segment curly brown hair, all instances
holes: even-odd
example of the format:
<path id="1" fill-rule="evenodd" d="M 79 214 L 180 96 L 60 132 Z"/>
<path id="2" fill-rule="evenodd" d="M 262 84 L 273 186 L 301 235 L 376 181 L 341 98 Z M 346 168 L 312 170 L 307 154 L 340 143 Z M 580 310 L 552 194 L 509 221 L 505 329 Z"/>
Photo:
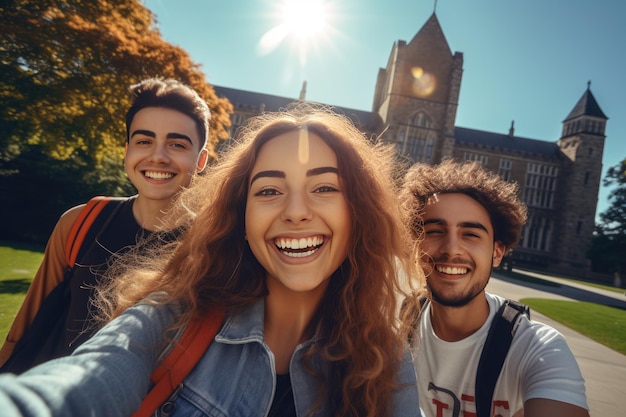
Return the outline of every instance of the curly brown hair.
<path id="1" fill-rule="evenodd" d="M 413 285 L 423 283 L 423 274 L 417 265 L 407 224 L 397 203 L 398 186 L 394 181 L 394 152 L 391 147 L 372 143 L 346 118 L 325 107 L 301 105 L 276 113 L 268 113 L 251 119 L 235 141 L 203 176 L 195 178 L 192 186 L 181 194 L 168 216 L 187 229 L 183 238 L 174 244 L 158 248 L 159 253 L 113 280 L 110 287 L 101 291 L 101 305 L 108 320 L 157 290 L 167 295 L 158 302 L 181 304 L 185 309 L 177 326 L 182 327 L 195 315 L 219 304 L 231 311 L 249 305 L 267 294 L 265 271 L 253 255 L 245 238 L 245 215 L 249 178 L 261 147 L 274 137 L 303 128 L 318 135 L 336 154 L 340 179 L 351 214 L 352 232 L 347 257 L 329 284 L 311 324 L 318 340 L 305 355 L 309 365 L 316 356 L 329 363 L 330 374 L 322 377 L 319 401 L 327 402 L 332 415 L 353 416 L 384 416 L 390 414 L 392 392 L 397 386 L 397 376 L 406 339 L 398 319 L 399 301 Z M 407 276 L 414 277 L 411 281 L 402 279 Z"/>
<path id="2" fill-rule="evenodd" d="M 478 162 L 456 162 L 450 159 L 445 159 L 439 164 L 434 166 L 418 163 L 411 167 L 406 174 L 400 198 L 403 207 L 407 212 L 414 239 L 420 239 L 422 232 L 421 216 L 424 208 L 430 198 L 437 194 L 454 193 L 463 193 L 479 202 L 487 211 L 491 220 L 494 232 L 494 240 L 502 243 L 509 249 L 514 248 L 518 243 L 522 229 L 527 219 L 527 209 L 518 196 L 518 185 L 504 180 L 496 174 L 485 170 Z"/>

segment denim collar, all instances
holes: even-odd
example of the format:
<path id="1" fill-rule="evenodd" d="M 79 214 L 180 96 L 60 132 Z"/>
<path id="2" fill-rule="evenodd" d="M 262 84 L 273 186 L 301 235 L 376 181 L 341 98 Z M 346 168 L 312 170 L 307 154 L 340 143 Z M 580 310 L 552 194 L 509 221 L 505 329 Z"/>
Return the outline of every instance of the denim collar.
<path id="1" fill-rule="evenodd" d="M 230 343 L 264 342 L 264 298 L 262 298 L 244 309 L 236 311 L 228 315 L 222 328 L 216 336 L 215 340 L 219 342 Z"/>
<path id="2" fill-rule="evenodd" d="M 257 342 L 265 344 L 264 337 L 264 312 L 265 298 L 261 298 L 249 306 L 230 314 L 226 319 L 222 328 L 216 336 L 215 340 L 222 343 L 237 344 L 242 343 Z M 299 345 L 299 349 L 308 346 L 319 339 L 315 336 L 311 339 L 306 341 Z"/>

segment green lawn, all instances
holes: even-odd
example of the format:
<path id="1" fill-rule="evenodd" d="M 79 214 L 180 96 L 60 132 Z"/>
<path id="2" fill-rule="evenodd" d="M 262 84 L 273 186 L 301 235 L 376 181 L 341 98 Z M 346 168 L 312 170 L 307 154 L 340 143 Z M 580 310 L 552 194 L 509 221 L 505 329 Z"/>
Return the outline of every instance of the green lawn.
<path id="1" fill-rule="evenodd" d="M 528 305 L 532 309 L 604 345 L 623 354 L 626 354 L 626 310 L 587 302 L 531 298 L 526 298 L 519 301 Z"/>
<path id="2" fill-rule="evenodd" d="M 608 307 L 591 303 L 542 299 L 521 299 L 534 310 L 549 317 L 610 348 L 626 355 L 626 310 Z M 0 341 L 4 341 L 9 328 L 21 304 L 30 283 L 43 257 L 43 248 L 0 241 Z M 532 280 L 536 278 L 515 274 L 517 279 Z"/>
<path id="3" fill-rule="evenodd" d="M 0 241 L 0 341 L 3 342 L 16 313 L 20 307 L 29 285 L 40 264 L 43 257 L 43 248 L 39 247 L 24 245 L 11 242 Z"/>

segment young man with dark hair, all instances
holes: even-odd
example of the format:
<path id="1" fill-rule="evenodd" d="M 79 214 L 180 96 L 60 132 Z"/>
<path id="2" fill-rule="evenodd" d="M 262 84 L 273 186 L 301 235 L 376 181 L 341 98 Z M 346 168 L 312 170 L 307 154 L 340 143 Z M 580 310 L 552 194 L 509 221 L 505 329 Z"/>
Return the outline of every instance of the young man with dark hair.
<path id="1" fill-rule="evenodd" d="M 477 162 L 456 163 L 447 159 L 437 166 L 415 164 L 406 175 L 401 198 L 403 206 L 412 213 L 412 229 L 420 247 L 422 264 L 426 276 L 429 298 L 420 316 L 417 340 L 414 353 L 418 382 L 420 405 L 427 417 L 477 415 L 476 399 L 481 388 L 476 386 L 477 368 L 490 327 L 505 299 L 485 291 L 493 267 L 499 266 L 503 256 L 517 244 L 527 216 L 526 208 L 517 196 L 517 184 L 509 183 L 483 169 Z M 576 361 L 563 336 L 556 330 L 544 324 L 533 321 L 521 313 L 510 348 L 505 359 L 488 408 L 488 416 L 566 417 L 589 417 L 584 381 Z"/>
<path id="2" fill-rule="evenodd" d="M 130 87 L 132 105 L 126 114 L 126 132 L 125 171 L 137 190 L 136 196 L 113 201 L 107 204 L 115 207 L 99 230 L 87 235 L 81 246 L 82 250 L 74 268 L 70 269 L 66 258 L 66 245 L 71 228 L 85 204 L 71 208 L 61 216 L 49 239 L 42 262 L 0 352 L 0 366 L 12 356 L 16 344 L 26 333 L 48 295 L 65 279 L 70 280 L 70 303 L 67 317 L 60 317 L 54 331 L 36 351 L 32 360 L 34 364 L 71 353 L 96 330 L 90 321 L 93 290 L 116 257 L 127 251 L 159 230 L 161 218 L 181 190 L 189 185 L 193 177 L 206 166 L 208 154 L 206 147 L 210 114 L 207 103 L 191 88 L 175 80 L 164 80 L 151 78 Z M 176 238 L 174 233 L 162 233 L 165 240 Z"/>

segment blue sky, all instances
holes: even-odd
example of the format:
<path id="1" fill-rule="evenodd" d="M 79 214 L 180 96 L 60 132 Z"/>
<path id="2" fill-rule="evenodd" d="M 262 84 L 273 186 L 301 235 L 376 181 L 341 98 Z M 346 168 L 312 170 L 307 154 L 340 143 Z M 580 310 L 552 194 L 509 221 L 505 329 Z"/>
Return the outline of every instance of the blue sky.
<path id="1" fill-rule="evenodd" d="M 451 50 L 464 53 L 464 69 L 456 125 L 505 134 L 514 119 L 516 136 L 555 142 L 560 137 L 562 122 L 591 83 L 591 90 L 608 119 L 602 173 L 626 157 L 626 82 L 623 75 L 626 70 L 626 1 L 620 0 L 437 0 L 436 13 Z M 434 11 L 435 0 L 326 0 L 327 15 L 323 31 L 301 42 L 293 33 L 286 36 L 270 50 L 260 47 L 264 35 L 281 24 L 281 11 L 286 0 L 145 0 L 144 4 L 157 16 L 158 26 L 165 40 L 185 49 L 194 61 L 199 63 L 211 84 L 294 98 L 298 98 L 303 80 L 307 81 L 307 100 L 370 111 L 378 70 L 385 67 L 394 42 L 398 40 L 410 41 Z M 597 213 L 607 210 L 609 190 L 601 187 Z"/>

